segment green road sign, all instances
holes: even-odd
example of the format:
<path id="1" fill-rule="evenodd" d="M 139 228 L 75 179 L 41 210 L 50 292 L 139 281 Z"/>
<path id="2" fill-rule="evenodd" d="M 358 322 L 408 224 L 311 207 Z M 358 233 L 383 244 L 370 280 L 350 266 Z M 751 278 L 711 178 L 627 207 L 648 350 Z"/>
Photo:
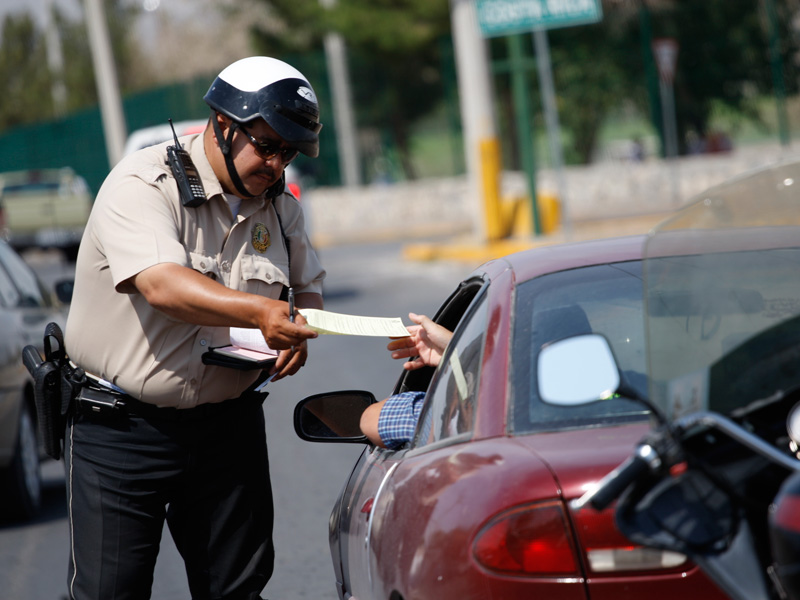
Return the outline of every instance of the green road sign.
<path id="1" fill-rule="evenodd" d="M 600 0 L 477 0 L 478 19 L 483 37 L 491 37 L 526 32 L 535 29 L 549 29 L 596 22 L 602 20 L 602 12 Z"/>

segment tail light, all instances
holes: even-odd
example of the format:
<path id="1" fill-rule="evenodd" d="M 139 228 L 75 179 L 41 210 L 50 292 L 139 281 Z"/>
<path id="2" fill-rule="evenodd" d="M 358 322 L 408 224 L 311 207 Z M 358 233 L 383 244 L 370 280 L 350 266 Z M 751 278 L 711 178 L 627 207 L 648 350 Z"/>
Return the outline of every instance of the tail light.
<path id="1" fill-rule="evenodd" d="M 576 556 L 567 522 L 560 501 L 524 506 L 501 513 L 489 521 L 476 538 L 473 544 L 474 557 L 480 565 L 492 571 L 513 575 L 534 576 L 574 576 L 578 572 Z"/>
<path id="2" fill-rule="evenodd" d="M 486 569 L 502 574 L 533 577 L 570 577 L 583 576 L 571 529 L 560 500 L 523 506 L 498 514 L 484 526 L 473 542 L 473 554 L 477 562 Z M 585 508 L 574 515 L 578 538 L 586 551 L 586 559 L 589 572 L 597 576 L 643 571 L 681 571 L 689 566 L 686 555 L 678 553 L 632 545 L 614 525 L 612 509 L 600 512 Z"/>
<path id="3" fill-rule="evenodd" d="M 588 549 L 587 554 L 590 569 L 596 573 L 616 573 L 624 571 L 659 570 L 664 569 L 674 569 L 686 563 L 687 557 L 680 553 L 636 546 L 630 546 L 623 548 Z"/>
<path id="4" fill-rule="evenodd" d="M 590 572 L 598 575 L 640 571 L 679 571 L 688 567 L 687 557 L 680 553 L 644 547 L 632 544 L 617 528 L 614 523 L 614 510 L 610 509 L 598 512 L 590 508 L 584 508 L 573 513 L 577 536 L 586 552 L 586 558 Z"/>

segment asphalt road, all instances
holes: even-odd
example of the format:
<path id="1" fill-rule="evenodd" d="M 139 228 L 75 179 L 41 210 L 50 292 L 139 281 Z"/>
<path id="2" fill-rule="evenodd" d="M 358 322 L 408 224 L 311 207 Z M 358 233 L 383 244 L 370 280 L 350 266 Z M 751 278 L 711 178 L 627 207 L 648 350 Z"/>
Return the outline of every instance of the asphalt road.
<path id="1" fill-rule="evenodd" d="M 276 517 L 274 538 L 277 552 L 275 574 L 262 595 L 271 600 L 312 598 L 316 600 L 337 599 L 328 545 L 327 525 L 330 511 L 362 447 L 302 442 L 293 432 L 292 415 L 296 402 L 309 395 L 332 390 L 355 389 L 369 390 L 380 399 L 390 393 L 403 367 L 387 355 L 385 339 L 342 336 L 323 336 L 311 342 L 309 364 L 295 377 L 272 384 L 265 406 Z M 329 274 L 325 284 L 326 309 L 337 312 L 388 317 L 401 316 L 406 324 L 408 311 L 432 314 L 472 267 L 464 264 L 403 262 L 399 243 L 328 247 L 320 253 Z M 45 509 L 41 517 L 28 524 L 0 522 L 0 597 L 6 600 L 60 600 L 66 596 L 68 538 L 62 464 L 51 461 L 45 464 Z M 156 569 L 153 597 L 160 600 L 185 600 L 189 597 L 182 562 L 166 530 Z M 46 255 L 29 256 L 29 261 L 48 283 L 70 274 L 70 267 Z"/>

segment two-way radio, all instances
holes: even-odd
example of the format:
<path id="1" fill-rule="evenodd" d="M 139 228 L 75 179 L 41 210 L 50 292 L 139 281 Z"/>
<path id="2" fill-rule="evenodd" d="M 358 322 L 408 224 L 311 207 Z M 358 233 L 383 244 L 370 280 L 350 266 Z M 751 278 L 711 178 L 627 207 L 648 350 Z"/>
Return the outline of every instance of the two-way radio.
<path id="1" fill-rule="evenodd" d="M 179 142 L 171 119 L 168 119 L 174 137 L 175 145 L 167 147 L 167 160 L 177 183 L 182 204 L 188 207 L 197 207 L 203 204 L 207 198 L 199 174 L 188 153 Z"/>

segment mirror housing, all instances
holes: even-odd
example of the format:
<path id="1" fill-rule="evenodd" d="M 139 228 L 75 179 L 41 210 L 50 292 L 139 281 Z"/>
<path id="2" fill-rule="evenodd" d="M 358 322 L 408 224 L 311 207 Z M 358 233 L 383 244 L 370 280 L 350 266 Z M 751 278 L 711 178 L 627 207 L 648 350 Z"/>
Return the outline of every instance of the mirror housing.
<path id="1" fill-rule="evenodd" d="M 370 444 L 369 440 L 362 432 L 360 428 L 361 415 L 368 406 L 376 402 L 374 395 L 370 392 L 358 390 L 350 390 L 318 394 L 305 398 L 296 405 L 294 412 L 294 427 L 298 437 L 307 441 L 327 443 L 357 443 Z"/>
<path id="2" fill-rule="evenodd" d="M 563 339 L 543 347 L 539 354 L 537 364 L 537 375 L 539 395 L 543 402 L 561 406 L 581 405 L 609 398 L 620 389 L 621 376 L 608 341 L 600 334 L 588 334 Z"/>
<path id="3" fill-rule="evenodd" d="M 66 305 L 70 304 L 72 299 L 74 286 L 74 279 L 68 279 L 66 280 L 61 280 L 56 283 L 54 287 L 55 295 L 59 302 Z"/>

